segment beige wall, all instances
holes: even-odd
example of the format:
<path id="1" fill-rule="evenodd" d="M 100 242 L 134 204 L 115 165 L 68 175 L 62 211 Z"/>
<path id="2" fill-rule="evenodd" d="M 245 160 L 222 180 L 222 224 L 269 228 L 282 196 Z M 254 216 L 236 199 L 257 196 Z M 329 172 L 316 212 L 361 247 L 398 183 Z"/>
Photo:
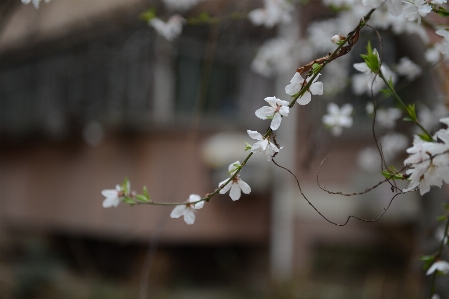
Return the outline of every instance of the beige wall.
<path id="1" fill-rule="evenodd" d="M 114 188 L 116 183 L 121 183 L 125 176 L 129 175 L 134 190 L 141 191 L 142 185 L 147 185 L 150 195 L 154 201 L 164 201 L 181 202 L 186 200 L 191 193 L 205 194 L 214 190 L 216 183 L 210 180 L 209 171 L 201 161 L 200 151 L 202 142 L 186 143 L 182 133 L 164 133 L 142 135 L 135 138 L 116 139 L 110 138 L 97 147 L 91 147 L 76 141 L 57 143 L 42 142 L 30 145 L 3 147 L 0 153 L 0 211 L 2 226 L 11 228 L 40 229 L 47 231 L 67 231 L 117 237 L 127 239 L 147 239 L 159 229 L 165 230 L 162 239 L 168 242 L 226 242 L 232 241 L 259 242 L 266 240 L 268 233 L 268 198 L 260 198 L 256 194 L 242 197 L 240 201 L 234 202 L 227 196 L 215 196 L 202 210 L 198 211 L 196 223 L 192 226 L 186 225 L 182 219 L 169 219 L 170 207 L 143 206 L 131 207 L 123 203 L 117 208 L 103 209 L 102 204 L 103 198 L 100 193 L 102 189 Z"/>

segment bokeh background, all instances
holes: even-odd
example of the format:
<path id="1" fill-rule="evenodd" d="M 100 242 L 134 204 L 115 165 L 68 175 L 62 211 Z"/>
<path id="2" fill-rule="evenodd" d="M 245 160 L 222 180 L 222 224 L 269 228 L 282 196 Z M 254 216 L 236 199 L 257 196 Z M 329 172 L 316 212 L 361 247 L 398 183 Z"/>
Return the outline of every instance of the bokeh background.
<path id="1" fill-rule="evenodd" d="M 293 56 L 289 72 L 265 77 L 251 71 L 251 63 L 259 47 L 280 32 L 285 36 L 302 34 L 311 22 L 333 15 L 317 1 L 294 12 L 299 17 L 291 25 L 272 28 L 255 27 L 246 19 L 227 20 L 214 24 L 188 25 L 178 40 L 170 42 L 159 36 L 139 16 L 152 6 L 165 13 L 162 2 L 139 0 L 54 0 L 36 9 L 17 0 L 0 2 L 0 298 L 334 298 L 424 298 L 427 282 L 418 256 L 434 251 L 438 244 L 433 232 L 441 201 L 447 200 L 447 189 L 434 190 L 422 199 L 414 193 L 396 198 L 383 218 L 371 224 L 353 219 L 344 227 L 334 226 L 322 218 L 300 195 L 295 179 L 285 171 L 267 162 L 264 155 L 255 155 L 240 176 L 251 186 L 252 192 L 234 203 L 227 194 L 216 196 L 199 211 L 194 225 L 188 226 L 182 220 L 169 218 L 171 207 L 120 205 L 116 208 L 103 209 L 101 190 L 112 189 L 128 176 L 132 188 L 139 191 L 145 184 L 153 201 L 185 201 L 191 193 L 203 195 L 214 190 L 227 176 L 228 164 L 246 158 L 244 142 L 253 143 L 246 133 L 247 129 L 263 132 L 269 124 L 254 117 L 254 111 L 264 105 L 263 98 L 273 96 L 288 100 L 283 90 L 299 65 Z M 325 97 L 315 97 L 307 107 L 293 108 L 277 133 L 277 140 L 284 148 L 275 160 L 296 174 L 307 197 L 330 220 L 343 224 L 350 214 L 369 219 L 377 218 L 388 205 L 393 195 L 388 184 L 362 196 L 347 197 L 329 194 L 319 189 L 316 179 L 320 162 L 329 155 L 320 172 L 320 183 L 330 190 L 353 193 L 364 190 L 383 178 L 358 169 L 356 156 L 359 150 L 373 143 L 370 120 L 355 115 L 355 126 L 338 138 L 333 138 L 320 122 L 326 107 Z M 247 12 L 261 5 L 260 1 L 213 0 L 204 2 L 185 14 L 194 18 L 204 12 L 213 15 Z M 411 47 L 404 39 L 389 37 L 387 32 L 385 51 L 392 55 L 424 53 L 418 43 Z M 413 95 L 418 98 L 431 94 L 426 88 L 433 78 L 429 70 L 414 86 Z M 368 99 L 359 100 L 349 90 L 333 96 L 362 108 Z M 357 63 L 365 45 L 360 42 L 351 58 Z"/>

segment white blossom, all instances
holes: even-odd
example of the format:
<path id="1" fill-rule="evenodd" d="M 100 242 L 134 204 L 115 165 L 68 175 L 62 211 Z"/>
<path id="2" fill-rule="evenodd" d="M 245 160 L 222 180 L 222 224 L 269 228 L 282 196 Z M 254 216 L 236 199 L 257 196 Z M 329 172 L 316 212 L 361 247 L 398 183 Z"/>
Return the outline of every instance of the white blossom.
<path id="1" fill-rule="evenodd" d="M 196 5 L 203 0 L 162 0 L 164 4 L 168 9 L 175 10 L 187 10 Z"/>
<path id="2" fill-rule="evenodd" d="M 172 41 L 180 35 L 182 31 L 183 25 L 185 23 L 185 19 L 180 15 L 178 14 L 174 14 L 176 15 L 171 16 L 169 20 L 165 22 L 160 19 L 156 17 L 150 20 L 149 23 L 157 32 L 169 41 Z"/>
<path id="3" fill-rule="evenodd" d="M 31 1 L 32 3 L 37 10 L 39 8 L 39 4 L 41 0 L 22 0 L 22 3 L 25 4 L 29 4 Z M 51 0 L 43 0 L 46 2 L 44 3 L 48 3 Z"/>
<path id="4" fill-rule="evenodd" d="M 376 112 L 376 123 L 381 126 L 385 128 L 390 129 L 395 127 L 396 120 L 400 118 L 402 114 L 401 110 L 397 108 L 388 108 L 386 109 L 378 109 Z"/>
<path id="5" fill-rule="evenodd" d="M 425 17 L 427 14 L 431 12 L 432 8 L 427 2 L 426 0 L 414 0 L 413 3 L 409 2 L 405 2 L 404 4 L 403 13 L 404 17 L 408 19 L 409 21 L 413 21 L 418 20 L 418 24 L 421 24 L 421 17 Z"/>
<path id="6" fill-rule="evenodd" d="M 399 60 L 399 64 L 396 66 L 396 70 L 399 75 L 407 76 L 406 77 L 407 79 L 411 81 L 413 80 L 420 75 L 421 75 L 422 70 L 420 66 L 419 66 L 413 62 L 407 57 L 403 57 Z"/>
<path id="7" fill-rule="evenodd" d="M 433 64 L 437 63 L 440 59 L 442 44 L 440 43 L 436 43 L 431 47 L 429 47 L 426 51 L 424 55 L 426 61 L 432 64 Z"/>
<path id="8" fill-rule="evenodd" d="M 270 142 L 269 137 L 265 138 L 259 133 L 256 131 L 247 130 L 248 135 L 252 138 L 259 141 L 257 141 L 251 148 L 252 153 L 260 152 L 264 152 L 266 156 L 268 161 L 271 161 L 275 153 L 279 152 L 280 149 L 274 144 L 275 143 Z"/>
<path id="9" fill-rule="evenodd" d="M 323 95 L 323 83 L 315 80 L 319 79 L 320 73 L 315 78 L 313 82 L 310 86 L 308 91 L 305 92 L 302 97 L 297 100 L 297 103 L 301 105 L 307 105 L 311 100 L 311 94 L 316 95 Z M 308 82 L 302 78 L 300 73 L 296 72 L 293 78 L 291 79 L 290 84 L 285 87 L 285 92 L 289 95 L 295 95 L 300 91 L 302 87 L 308 84 Z"/>
<path id="10" fill-rule="evenodd" d="M 375 95 L 386 85 L 380 77 L 380 76 L 372 72 L 365 62 L 360 63 L 356 63 L 352 66 L 357 70 L 363 73 L 353 75 L 352 80 L 352 88 L 353 92 L 357 95 L 361 95 L 364 93 L 371 95 L 371 88 L 374 95 Z M 392 80 L 394 84 L 397 78 L 395 73 L 390 70 L 386 65 L 381 65 L 381 70 L 383 74 L 387 80 Z M 372 51 L 378 55 L 377 48 Z"/>
<path id="11" fill-rule="evenodd" d="M 442 272 L 444 274 L 448 274 L 449 272 L 449 263 L 445 261 L 440 260 L 440 261 L 435 262 L 428 270 L 426 274 L 427 275 L 429 275 L 435 272 L 436 271 Z"/>
<path id="12" fill-rule="evenodd" d="M 407 137 L 404 135 L 399 133 L 391 132 L 381 137 L 379 140 L 385 160 L 388 162 L 393 159 L 407 147 L 409 141 Z"/>
<path id="13" fill-rule="evenodd" d="M 381 4 L 386 3 L 388 10 L 392 15 L 397 17 L 397 16 L 401 15 L 402 11 L 402 0 L 362 0 L 363 5 L 365 5 L 371 8 L 376 8 L 380 6 Z"/>
<path id="14" fill-rule="evenodd" d="M 105 198 L 102 204 L 104 208 L 115 207 L 119 206 L 120 201 L 124 194 L 122 189 L 120 185 L 116 184 L 116 189 L 105 189 L 101 191 L 101 193 Z"/>
<path id="15" fill-rule="evenodd" d="M 277 130 L 279 127 L 283 116 L 288 116 L 289 112 L 289 102 L 281 100 L 275 97 L 268 97 L 264 99 L 270 106 L 264 106 L 255 111 L 255 115 L 259 118 L 264 120 L 267 119 L 273 119 L 269 127 L 273 130 Z"/>
<path id="16" fill-rule="evenodd" d="M 171 218 L 178 218 L 182 216 L 184 216 L 184 220 L 186 224 L 190 225 L 194 223 L 196 217 L 195 214 L 195 210 L 203 208 L 204 204 L 204 201 L 198 201 L 201 200 L 201 196 L 200 196 L 196 194 L 191 194 L 186 204 L 182 204 L 175 207 L 172 211 L 170 215 Z"/>
<path id="17" fill-rule="evenodd" d="M 219 194 L 224 194 L 230 190 L 229 194 L 232 200 L 235 201 L 239 199 L 241 195 L 241 192 L 248 194 L 252 191 L 250 187 L 247 183 L 240 179 L 239 175 L 236 175 L 227 185 L 222 188 L 220 187 L 223 186 L 229 179 L 230 178 L 223 180 L 223 181 L 219 183 L 218 187 L 221 188 Z M 228 170 L 231 175 L 231 177 L 236 170 L 236 166 L 234 165 L 240 165 L 240 161 L 237 161 L 231 164 L 230 163 Z"/>
<path id="18" fill-rule="evenodd" d="M 360 167 L 366 171 L 371 172 L 379 171 L 381 168 L 381 161 L 379 153 L 377 149 L 372 147 L 367 147 L 359 152 L 358 155 L 357 159 L 357 163 Z"/>
<path id="19" fill-rule="evenodd" d="M 437 294 L 433 294 L 435 295 L 432 295 L 431 299 L 441 299 L 439 295 Z"/>
<path id="20" fill-rule="evenodd" d="M 276 37 L 265 42 L 258 50 L 256 55 L 251 64 L 251 69 L 255 72 L 263 76 L 268 77 L 277 74 L 283 73 L 291 68 L 292 62 L 299 58 L 302 61 L 309 61 L 313 55 L 313 51 L 310 45 L 307 41 L 303 40 L 300 41 L 285 37 Z"/>
<path id="21" fill-rule="evenodd" d="M 431 186 L 436 186 L 441 187 L 443 183 L 449 183 L 449 131 L 446 129 L 442 129 L 435 134 L 434 139 L 438 139 L 440 142 L 430 142 L 424 141 L 419 137 L 415 135 L 413 146 L 406 151 L 411 155 L 404 161 L 404 165 L 410 167 L 406 172 L 410 181 L 408 187 L 404 190 L 405 192 L 413 190 L 419 186 L 420 194 L 423 195 L 429 191 Z M 449 118 L 444 119 L 439 120 L 447 125 L 449 122 Z"/>
<path id="22" fill-rule="evenodd" d="M 289 1 L 285 0 L 264 0 L 265 8 L 260 8 L 253 10 L 249 12 L 248 16 L 252 23 L 257 26 L 262 25 L 268 28 L 271 28 L 277 24 L 282 23 L 289 23 L 292 19 L 291 14 L 293 10 L 293 6 Z"/>
<path id="23" fill-rule="evenodd" d="M 449 53 L 449 31 L 448 31 L 444 29 L 440 29 L 436 31 L 436 35 L 437 34 L 444 37 L 444 43 L 441 44 L 440 49 L 441 53 L 444 55 L 448 55 Z"/>
<path id="24" fill-rule="evenodd" d="M 324 115 L 322 118 L 323 123 L 327 126 L 331 128 L 331 131 L 334 136 L 339 136 L 342 132 L 343 127 L 348 128 L 352 126 L 353 122 L 351 115 L 353 108 L 351 104 L 345 104 L 340 108 L 334 103 L 329 103 L 327 107 L 328 114 Z"/>

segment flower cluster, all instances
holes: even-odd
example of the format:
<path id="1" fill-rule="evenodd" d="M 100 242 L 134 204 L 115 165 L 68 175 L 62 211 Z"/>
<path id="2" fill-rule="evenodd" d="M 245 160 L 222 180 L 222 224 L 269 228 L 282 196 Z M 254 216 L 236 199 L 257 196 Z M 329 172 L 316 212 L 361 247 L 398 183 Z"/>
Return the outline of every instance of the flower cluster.
<path id="1" fill-rule="evenodd" d="M 21 0 L 23 4 L 29 4 L 31 2 L 37 10 L 39 8 L 39 4 L 42 0 Z M 44 3 L 48 3 L 51 0 L 44 0 L 46 2 Z"/>
<path id="2" fill-rule="evenodd" d="M 429 191 L 431 186 L 436 186 L 441 187 L 444 182 L 449 183 L 449 129 L 440 129 L 433 137 L 435 142 L 424 141 L 420 136 L 415 136 L 413 147 L 407 149 L 407 153 L 411 155 L 403 162 L 405 166 L 410 168 L 405 172 L 409 177 L 410 182 L 408 187 L 403 192 L 411 191 L 419 186 L 421 196 Z M 449 126 L 449 118 L 440 119 L 440 121 Z"/>

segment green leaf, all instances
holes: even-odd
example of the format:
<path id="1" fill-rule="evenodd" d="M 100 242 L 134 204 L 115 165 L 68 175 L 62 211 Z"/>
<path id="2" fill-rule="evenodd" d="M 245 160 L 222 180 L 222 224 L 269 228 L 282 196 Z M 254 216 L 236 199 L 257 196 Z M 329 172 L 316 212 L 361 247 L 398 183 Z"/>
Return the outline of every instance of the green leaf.
<path id="1" fill-rule="evenodd" d="M 367 65 L 371 70 L 373 72 L 377 74 L 380 70 L 380 63 L 377 54 L 374 52 L 373 52 L 370 41 L 369 41 L 367 45 L 367 54 L 361 54 L 361 56 L 364 60 Z"/>
<path id="2" fill-rule="evenodd" d="M 245 151 L 249 150 L 253 147 L 251 145 L 246 142 L 245 141 L 246 148 L 245 146 Z"/>
<path id="3" fill-rule="evenodd" d="M 379 91 L 387 95 L 388 96 L 394 95 L 393 94 L 393 92 L 389 89 L 383 89 Z"/>
<path id="4" fill-rule="evenodd" d="M 315 74 L 319 72 L 321 68 L 321 65 L 317 63 L 314 63 L 312 66 L 313 73 Z"/>
<path id="5" fill-rule="evenodd" d="M 442 215 L 438 217 L 437 220 L 438 221 L 444 221 L 448 219 L 448 216 L 446 215 Z"/>
<path id="6" fill-rule="evenodd" d="M 429 142 L 433 142 L 433 141 L 432 137 L 424 133 L 422 134 L 418 134 L 419 137 L 424 141 Z"/>
<path id="7" fill-rule="evenodd" d="M 126 176 L 121 186 L 121 188 L 124 193 L 125 194 L 129 194 L 130 190 L 128 189 L 130 189 L 130 185 L 129 181 L 127 177 Z"/>
<path id="8" fill-rule="evenodd" d="M 140 19 L 144 20 L 144 21 L 148 22 L 154 18 L 156 17 L 156 9 L 154 8 L 152 8 L 144 12 L 140 15 Z"/>
<path id="9" fill-rule="evenodd" d="M 433 263 L 435 259 L 435 256 L 431 255 L 432 256 L 422 256 L 421 255 L 420 260 L 424 262 L 423 267 L 424 270 L 427 270 Z"/>
<path id="10" fill-rule="evenodd" d="M 135 196 L 138 200 L 147 203 L 145 202 L 149 202 L 149 200 L 146 196 L 142 194 L 139 194 Z"/>
<path id="11" fill-rule="evenodd" d="M 404 117 L 403 120 L 404 121 L 408 121 L 413 122 L 413 119 L 412 119 L 408 117 Z"/>
<path id="12" fill-rule="evenodd" d="M 416 121 L 417 119 L 415 107 L 415 104 L 409 104 L 407 107 L 407 111 L 410 117 L 413 121 Z"/>
<path id="13" fill-rule="evenodd" d="M 145 185 L 143 188 L 143 192 L 144 196 L 149 200 L 147 201 L 150 201 L 150 197 L 148 193 L 147 188 Z"/>
<path id="14" fill-rule="evenodd" d="M 399 180 L 403 180 L 405 179 L 402 173 L 398 172 L 393 166 L 389 166 L 393 168 L 393 170 L 385 170 L 380 173 L 384 176 L 384 177 L 388 179 Z"/>
<path id="15" fill-rule="evenodd" d="M 123 197 L 123 202 L 124 202 L 131 205 L 135 205 L 136 203 L 133 199 L 126 197 L 124 199 Z"/>

